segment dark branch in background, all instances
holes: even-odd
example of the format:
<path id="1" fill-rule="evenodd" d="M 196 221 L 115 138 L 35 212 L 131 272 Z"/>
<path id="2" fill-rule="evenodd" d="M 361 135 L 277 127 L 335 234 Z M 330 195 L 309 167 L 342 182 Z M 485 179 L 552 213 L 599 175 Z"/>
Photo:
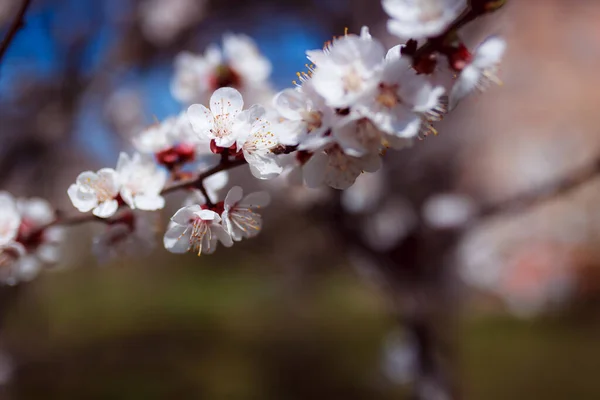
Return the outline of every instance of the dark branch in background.
<path id="1" fill-rule="evenodd" d="M 17 33 L 24 25 L 24 20 L 27 10 L 32 2 L 32 0 L 23 0 L 19 9 L 13 21 L 9 27 L 7 33 L 5 37 L 0 44 L 0 64 L 6 52 Z"/>
<path id="2" fill-rule="evenodd" d="M 558 181 L 550 182 L 537 188 L 537 189 L 524 193 L 492 205 L 485 206 L 478 211 L 477 219 L 489 218 L 501 214 L 512 212 L 516 212 L 530 207 L 542 202 L 570 192 L 600 175 L 600 156 L 598 156 L 588 165 L 571 172 Z"/>

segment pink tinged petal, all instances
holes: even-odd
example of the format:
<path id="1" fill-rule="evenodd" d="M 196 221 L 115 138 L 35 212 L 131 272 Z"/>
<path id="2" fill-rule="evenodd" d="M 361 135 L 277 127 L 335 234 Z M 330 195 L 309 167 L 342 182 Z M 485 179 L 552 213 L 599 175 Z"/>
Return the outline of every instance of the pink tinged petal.
<path id="1" fill-rule="evenodd" d="M 174 225 L 174 226 L 168 229 L 164 236 L 163 241 L 164 247 L 170 252 L 178 254 L 186 253 L 190 249 L 191 245 L 190 241 L 192 230 L 189 226 Z"/>
<path id="2" fill-rule="evenodd" d="M 83 212 L 87 212 L 95 208 L 98 204 L 97 198 L 95 193 L 85 192 L 81 190 L 80 191 L 81 187 L 76 184 L 72 184 L 69 188 L 67 192 L 70 199 L 74 207 L 78 209 L 78 211 Z"/>
<path id="3" fill-rule="evenodd" d="M 303 93 L 295 89 L 288 88 L 278 93 L 273 100 L 274 105 L 279 114 L 285 118 L 292 120 L 302 120 L 302 111 L 307 109 L 306 99 Z"/>
<path id="4" fill-rule="evenodd" d="M 225 199 L 224 202 L 225 209 L 230 209 L 233 207 L 242 199 L 243 195 L 243 190 L 240 186 L 236 186 L 231 188 L 227 194 Z"/>
<path id="5" fill-rule="evenodd" d="M 216 90 L 211 97 L 210 102 L 210 109 L 213 115 L 236 114 L 242 111 L 244 102 L 241 94 L 236 89 L 228 87 L 224 87 Z"/>
<path id="6" fill-rule="evenodd" d="M 118 209 L 118 202 L 115 200 L 109 200 L 99 204 L 98 206 L 93 209 L 92 213 L 96 216 L 100 218 L 106 218 L 110 217 L 115 214 Z"/>
<path id="7" fill-rule="evenodd" d="M 210 132 L 214 126 L 214 117 L 212 113 L 209 109 L 202 105 L 198 104 L 194 104 L 189 107 L 187 111 L 188 119 L 195 133 L 199 135 L 202 138 L 210 138 Z"/>
<path id="8" fill-rule="evenodd" d="M 238 207 L 242 208 L 257 208 L 266 207 L 270 202 L 270 196 L 267 192 L 261 191 L 263 192 L 255 192 L 248 195 L 244 197 L 242 201 L 238 203 Z"/>
<path id="9" fill-rule="evenodd" d="M 191 205 L 180 209 L 171 217 L 171 221 L 182 226 L 186 226 L 190 224 L 190 222 L 196 218 L 196 213 L 201 211 L 200 205 L 194 204 L 196 205 Z"/>
<path id="10" fill-rule="evenodd" d="M 227 231 L 220 225 L 216 224 L 212 224 L 210 228 L 212 232 L 225 247 L 230 247 L 233 245 L 233 241 L 231 237 Z"/>
<path id="11" fill-rule="evenodd" d="M 136 207 L 141 210 L 151 211 L 158 210 L 164 208 L 165 204 L 165 200 L 162 196 L 158 195 L 137 195 L 134 199 Z"/>

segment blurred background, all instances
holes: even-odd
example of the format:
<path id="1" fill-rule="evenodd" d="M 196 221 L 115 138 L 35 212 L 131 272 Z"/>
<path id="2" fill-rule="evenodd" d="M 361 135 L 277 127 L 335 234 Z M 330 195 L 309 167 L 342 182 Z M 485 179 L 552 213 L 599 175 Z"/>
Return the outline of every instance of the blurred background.
<path id="1" fill-rule="evenodd" d="M 600 399 L 600 301 L 600 182 L 595 178 L 565 194 L 515 212 L 503 210 L 460 231 L 450 229 L 473 204 L 489 204 L 560 181 L 573 170 L 596 160 L 600 151 L 599 119 L 600 3 L 592 0 L 510 0 L 505 8 L 468 26 L 463 33 L 470 49 L 492 33 L 507 38 L 508 50 L 499 74 L 505 85 L 468 98 L 438 126 L 439 135 L 417 142 L 413 148 L 387 154 L 382 172 L 363 176 L 347 194 L 287 187 L 279 180 L 261 186 L 275 197 L 265 216 L 265 227 L 258 237 L 207 257 L 170 255 L 162 247 L 98 264 L 90 249 L 91 239 L 102 227 L 93 225 L 69 229 L 64 264 L 21 286 L 0 288 L 0 394 L 7 399 L 57 398 L 122 399 L 200 398 L 205 399 L 522 399 Z M 384 12 L 373 0 L 88 0 L 34 0 L 25 21 L 0 67 L 0 188 L 20 196 L 42 196 L 66 211 L 71 209 L 65 190 L 80 171 L 115 165 L 119 150 L 131 150 L 130 135 L 146 125 L 182 111 L 170 92 L 174 57 L 182 50 L 200 53 L 228 32 L 248 34 L 273 65 L 271 82 L 276 91 L 290 86 L 296 72 L 305 70 L 304 50 L 320 48 L 331 37 L 366 26 L 389 47 L 399 42 L 386 33 Z M 18 10 L 19 0 L 0 0 L 0 37 Z M 231 173 L 230 184 L 252 181 L 244 167 Z M 175 195 L 161 217 L 163 225 L 182 200 Z"/>

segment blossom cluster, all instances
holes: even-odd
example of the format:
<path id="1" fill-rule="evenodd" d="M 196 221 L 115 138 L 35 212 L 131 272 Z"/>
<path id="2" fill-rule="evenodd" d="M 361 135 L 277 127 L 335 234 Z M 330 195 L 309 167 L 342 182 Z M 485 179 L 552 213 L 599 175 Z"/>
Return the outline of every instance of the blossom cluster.
<path id="1" fill-rule="evenodd" d="M 55 220 L 56 216 L 52 207 L 46 200 L 39 198 L 22 198 L 16 199 L 7 192 L 0 192 L 0 268 L 0 280 L 8 284 L 12 284 L 35 277 L 42 267 L 54 265 L 58 261 L 60 254 L 59 245 L 63 236 L 63 228 L 59 226 L 46 227 Z"/>
<path id="2" fill-rule="evenodd" d="M 330 41 L 321 49 L 307 51 L 308 70 L 299 74 L 295 86 L 274 94 L 268 81 L 272 67 L 249 36 L 228 34 L 221 47 L 211 46 L 201 55 L 184 52 L 175 58 L 175 72 L 171 87 L 172 94 L 185 107 L 181 113 L 149 126 L 132 138 L 133 154 L 121 153 L 116 167 L 82 172 L 68 189 L 68 195 L 75 209 L 107 224 L 107 232 L 95 240 L 100 252 L 137 236 L 147 236 L 146 221 L 151 212 L 166 208 L 165 194 L 178 189 L 192 190 L 192 194 L 172 217 L 163 239 L 164 248 L 174 253 L 194 252 L 199 255 L 213 253 L 219 241 L 228 248 L 236 241 L 256 236 L 263 225 L 257 210 L 269 203 L 268 195 L 262 191 L 244 196 L 242 187 L 232 187 L 221 201 L 217 192 L 228 184 L 227 169 L 247 163 L 253 176 L 261 180 L 273 179 L 286 171 L 298 177 L 309 187 L 328 186 L 338 189 L 348 189 L 362 173 L 378 171 L 386 149 L 402 149 L 411 145 L 415 139 L 437 132 L 434 125 L 466 95 L 497 81 L 496 72 L 505 48 L 504 40 L 494 37 L 486 40 L 472 54 L 460 40 L 443 40 L 452 30 L 452 25 L 467 8 L 465 0 L 441 0 L 422 2 L 406 0 L 383 0 L 383 7 L 390 17 L 388 28 L 390 33 L 409 41 L 387 49 L 364 26 L 359 34 L 345 34 Z M 23 270 L 23 261 L 52 242 L 48 233 L 63 222 L 48 204 L 40 200 L 34 201 L 37 212 L 29 212 L 23 203 L 4 193 L 0 197 L 0 264 Z M 10 273 L 12 281 L 19 280 L 19 274 Z"/>

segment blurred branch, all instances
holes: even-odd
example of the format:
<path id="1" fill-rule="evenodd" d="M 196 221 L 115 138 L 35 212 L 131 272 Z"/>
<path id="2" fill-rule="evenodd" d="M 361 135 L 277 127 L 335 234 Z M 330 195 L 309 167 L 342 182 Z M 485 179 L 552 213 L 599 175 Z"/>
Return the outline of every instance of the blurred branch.
<path id="1" fill-rule="evenodd" d="M 509 212 L 516 212 L 528 208 L 546 200 L 548 200 L 567 193 L 585 184 L 600 175 L 600 156 L 588 165 L 574 171 L 557 181 L 550 182 L 535 189 L 529 192 L 523 193 L 498 203 L 482 207 L 477 216 L 480 219 L 488 218 Z"/>
<path id="2" fill-rule="evenodd" d="M 3 57 L 17 33 L 24 25 L 24 18 L 28 8 L 32 2 L 32 0 L 23 0 L 21 6 L 16 15 L 15 18 L 9 27 L 7 33 L 5 37 L 0 44 L 0 64 L 2 61 Z"/>

